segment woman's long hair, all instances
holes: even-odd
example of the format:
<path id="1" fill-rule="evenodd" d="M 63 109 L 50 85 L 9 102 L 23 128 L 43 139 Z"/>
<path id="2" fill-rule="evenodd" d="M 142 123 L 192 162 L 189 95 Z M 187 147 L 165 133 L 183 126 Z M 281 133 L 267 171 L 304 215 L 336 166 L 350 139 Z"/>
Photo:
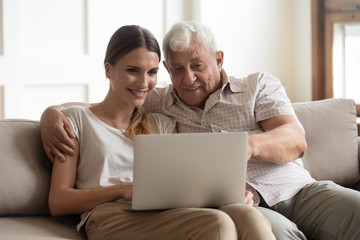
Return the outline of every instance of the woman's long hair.
<path id="1" fill-rule="evenodd" d="M 159 45 L 156 39 L 150 31 L 140 26 L 134 25 L 128 25 L 120 28 L 116 31 L 110 39 L 106 52 L 104 62 L 108 62 L 113 65 L 121 58 L 133 50 L 141 47 L 145 47 L 149 51 L 157 53 L 160 62 L 161 57 L 161 53 Z M 128 137 L 133 140 L 135 136 L 141 134 L 148 134 L 152 133 L 152 130 L 149 124 L 148 125 L 147 115 L 143 107 L 136 107 L 132 115 L 130 123 L 129 132 Z"/>

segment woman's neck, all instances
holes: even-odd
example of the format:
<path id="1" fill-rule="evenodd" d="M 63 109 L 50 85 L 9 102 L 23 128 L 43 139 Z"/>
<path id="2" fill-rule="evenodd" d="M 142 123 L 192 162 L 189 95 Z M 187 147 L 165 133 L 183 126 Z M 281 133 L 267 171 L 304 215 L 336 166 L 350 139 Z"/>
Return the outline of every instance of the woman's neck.
<path id="1" fill-rule="evenodd" d="M 106 124 L 118 129 L 128 129 L 130 125 L 131 117 L 134 110 L 134 107 L 124 107 L 122 108 L 120 104 L 110 101 L 106 97 L 103 101 L 91 108 L 90 109 L 100 120 L 106 123 Z"/>

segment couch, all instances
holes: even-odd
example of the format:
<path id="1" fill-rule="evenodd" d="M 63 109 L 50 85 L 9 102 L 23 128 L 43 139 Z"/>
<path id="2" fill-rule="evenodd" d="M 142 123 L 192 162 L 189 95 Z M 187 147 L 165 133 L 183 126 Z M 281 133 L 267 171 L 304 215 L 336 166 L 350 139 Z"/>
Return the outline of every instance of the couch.
<path id="1" fill-rule="evenodd" d="M 40 137 L 39 122 L 25 119 L 9 119 L 0 121 L 0 239 L 81 239 L 78 235 L 75 228 L 78 216 L 53 217 L 49 215 L 47 200 L 50 178 L 50 169 L 49 162 L 43 150 Z M 303 158 L 305 168 L 309 170 L 314 178 L 320 180 L 331 180 L 348 188 L 360 189 L 359 159 L 360 139 L 357 133 L 355 106 L 354 100 L 342 99 L 329 99 L 318 101 L 299 103 L 294 103 L 293 106 L 299 119 L 305 128 L 308 148 Z"/>

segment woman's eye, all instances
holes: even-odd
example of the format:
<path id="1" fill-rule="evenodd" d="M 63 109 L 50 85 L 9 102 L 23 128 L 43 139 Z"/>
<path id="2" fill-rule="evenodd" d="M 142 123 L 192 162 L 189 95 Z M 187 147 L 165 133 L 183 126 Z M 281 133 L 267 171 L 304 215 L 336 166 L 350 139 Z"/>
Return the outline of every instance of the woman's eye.
<path id="1" fill-rule="evenodd" d="M 157 74 L 158 70 L 155 69 L 150 71 L 149 72 L 150 75 L 154 75 Z"/>
<path id="2" fill-rule="evenodd" d="M 127 69 L 127 72 L 132 73 L 136 73 L 138 71 L 135 69 Z"/>

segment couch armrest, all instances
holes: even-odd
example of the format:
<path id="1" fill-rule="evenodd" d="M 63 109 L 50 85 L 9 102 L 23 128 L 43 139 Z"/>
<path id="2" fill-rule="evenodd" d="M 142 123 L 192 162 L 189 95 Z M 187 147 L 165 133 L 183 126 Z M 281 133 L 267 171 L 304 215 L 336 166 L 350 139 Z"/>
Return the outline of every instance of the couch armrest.
<path id="1" fill-rule="evenodd" d="M 34 121 L 22 119 L 10 119 L 6 120 L 0 120 L 0 216 L 9 215 L 30 215 L 49 214 L 47 201 L 50 184 L 50 170 L 46 168 L 45 164 L 48 160 L 43 149 L 40 134 L 40 126 L 39 121 Z"/>

